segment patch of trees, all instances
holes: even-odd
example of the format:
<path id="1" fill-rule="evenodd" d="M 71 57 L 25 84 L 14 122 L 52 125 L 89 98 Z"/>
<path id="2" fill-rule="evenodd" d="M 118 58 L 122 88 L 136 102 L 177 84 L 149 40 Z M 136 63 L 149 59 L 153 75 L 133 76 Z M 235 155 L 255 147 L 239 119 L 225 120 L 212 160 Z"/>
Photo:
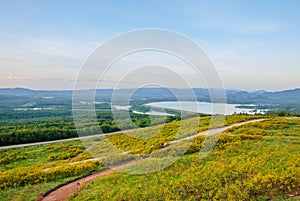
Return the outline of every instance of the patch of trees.
<path id="1" fill-rule="evenodd" d="M 151 118 L 147 115 L 130 113 L 130 118 L 123 112 L 118 113 L 118 117 L 120 120 L 117 125 L 111 112 L 109 111 L 102 111 L 97 113 L 98 124 L 92 123 L 82 113 L 82 121 L 75 127 L 72 116 L 51 116 L 54 112 L 46 111 L 18 111 L 14 114 L 8 112 L 8 115 L 16 115 L 14 118 L 8 117 L 9 121 L 0 120 L 0 146 L 46 141 L 71 138 L 78 137 L 78 130 L 81 136 L 88 135 L 99 134 L 101 129 L 103 133 L 108 133 L 126 129 L 130 129 L 138 127 L 146 127 L 150 125 L 154 125 L 175 120 L 177 117 L 168 117 L 165 121 L 164 117 L 157 117 Z M 62 111 L 59 115 L 69 114 L 70 113 Z M 42 114 L 48 116 L 44 118 L 40 118 Z"/>

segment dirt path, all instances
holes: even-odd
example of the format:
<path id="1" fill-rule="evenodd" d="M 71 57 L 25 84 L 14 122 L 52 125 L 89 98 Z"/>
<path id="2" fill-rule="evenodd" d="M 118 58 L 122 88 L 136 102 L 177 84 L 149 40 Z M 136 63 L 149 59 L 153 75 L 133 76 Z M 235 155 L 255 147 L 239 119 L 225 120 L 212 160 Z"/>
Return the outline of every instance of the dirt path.
<path id="1" fill-rule="evenodd" d="M 146 127 L 144 128 L 139 128 L 126 130 L 109 133 L 93 135 L 89 136 L 81 137 L 72 138 L 57 140 L 48 141 L 40 142 L 31 143 L 23 144 L 14 145 L 4 146 L 0 146 L 0 149 L 8 149 L 24 147 L 34 146 L 41 145 L 57 143 L 61 142 L 65 142 L 77 140 L 87 139 L 95 137 L 111 135 L 120 134 L 125 134 L 133 131 L 142 130 L 150 127 Z M 300 118 L 300 117 L 292 117 L 290 118 L 296 119 Z M 247 123 L 249 122 L 244 122 L 241 124 Z M 236 124 L 232 126 L 237 126 Z M 261 121 L 261 118 L 260 120 L 257 121 Z M 249 123 L 251 123 L 250 121 Z"/>
<path id="2" fill-rule="evenodd" d="M 137 162 L 135 161 L 131 161 L 129 162 L 121 165 L 115 166 L 115 167 L 111 169 L 107 169 L 93 174 L 89 176 L 76 181 L 69 184 L 58 189 L 50 194 L 44 198 L 42 198 L 41 196 L 36 200 L 43 201 L 66 201 L 72 194 L 78 190 L 77 182 L 78 183 L 79 182 L 81 186 L 81 187 L 99 178 L 109 174 L 115 170 L 120 170 Z"/>
<path id="3" fill-rule="evenodd" d="M 200 132 L 200 133 L 190 136 L 170 142 L 170 144 L 176 143 L 182 141 L 190 139 L 192 139 L 198 136 L 213 135 L 221 133 L 227 130 L 228 129 L 235 127 L 238 127 L 246 124 L 260 122 L 265 120 L 267 119 L 254 119 L 256 120 L 252 120 L 244 122 L 238 123 L 223 127 L 214 129 L 212 129 Z"/>
<path id="4" fill-rule="evenodd" d="M 112 169 L 108 169 L 95 173 L 90 176 L 81 179 L 71 183 L 58 189 L 50 194 L 44 198 L 40 195 L 37 199 L 37 201 L 64 201 L 68 200 L 68 198 L 78 190 L 77 182 L 78 183 L 79 182 L 82 186 L 87 184 L 99 178 L 109 174 L 113 171 L 115 170 L 119 170 L 129 166 L 137 162 L 137 160 L 135 160 L 124 164 L 116 166 Z M 213 129 L 198 133 L 198 134 L 181 139 L 171 142 L 173 143 L 193 138 L 200 135 L 211 135 L 219 133 L 236 126 L 240 126 L 245 124 L 263 121 L 266 119 L 256 119 L 258 120 L 253 120 L 245 122 L 239 123 L 224 127 L 215 129 Z"/>

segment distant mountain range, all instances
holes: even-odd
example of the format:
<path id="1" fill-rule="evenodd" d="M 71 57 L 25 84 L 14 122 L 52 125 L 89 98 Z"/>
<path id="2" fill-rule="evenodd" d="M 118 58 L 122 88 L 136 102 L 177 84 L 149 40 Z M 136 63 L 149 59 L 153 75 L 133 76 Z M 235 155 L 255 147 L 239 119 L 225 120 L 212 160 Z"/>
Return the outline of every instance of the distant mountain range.
<path id="1" fill-rule="evenodd" d="M 262 90 L 258 91 L 247 91 L 226 89 L 225 91 L 227 103 L 242 104 L 253 104 L 261 106 L 278 107 L 293 110 L 300 110 L 300 88 L 295 89 L 271 92 Z M 121 100 L 128 98 L 132 101 L 143 103 L 156 101 L 177 100 L 178 97 L 181 100 L 195 100 L 191 98 L 191 89 L 179 89 L 175 88 L 171 89 L 161 88 L 142 88 L 138 89 L 118 89 L 114 91 L 113 89 L 96 89 L 96 101 L 102 101 L 107 102 L 111 101 L 111 96 L 114 95 Z M 8 104 L 19 100 L 19 106 L 22 102 L 23 105 L 29 102 L 36 102 L 45 103 L 50 101 L 53 104 L 71 104 L 73 91 L 71 90 L 32 90 L 24 88 L 0 88 L 0 101 L 1 105 L 5 103 Z M 210 90 L 202 88 L 196 88 L 192 91 L 196 96 L 199 101 L 203 101 L 210 102 L 210 92 L 219 91 L 215 88 Z M 94 90 L 82 90 L 76 92 L 84 94 L 94 93 Z"/>

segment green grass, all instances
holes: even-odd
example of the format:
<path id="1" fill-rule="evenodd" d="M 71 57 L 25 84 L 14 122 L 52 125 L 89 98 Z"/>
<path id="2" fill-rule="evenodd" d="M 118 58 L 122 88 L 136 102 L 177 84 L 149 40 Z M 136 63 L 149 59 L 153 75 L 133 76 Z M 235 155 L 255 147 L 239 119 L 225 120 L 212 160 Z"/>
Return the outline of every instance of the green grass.
<path id="1" fill-rule="evenodd" d="M 97 170 L 104 167 L 96 161 L 76 163 L 71 163 L 77 158 L 76 162 L 79 162 L 86 159 L 81 156 L 85 148 L 79 140 L 78 141 L 74 141 L 52 144 L 43 145 L 20 148 L 8 149 L 0 150 L 1 161 L 0 168 L 1 171 L 0 176 L 0 200 L 20 200 L 25 196 L 29 201 L 30 196 L 35 196 L 65 181 L 84 174 L 90 171 Z"/>
<path id="2" fill-rule="evenodd" d="M 183 121 L 172 122 L 165 125 L 161 125 L 136 132 L 132 132 L 127 135 L 121 134 L 102 139 L 93 138 L 86 141 L 74 141 L 52 144 L 11 149 L 4 150 L 0 150 L 0 183 L 1 185 L 0 200 L 34 200 L 36 196 L 40 193 L 50 189 L 58 184 L 77 176 L 81 175 L 88 171 L 104 168 L 102 164 L 115 164 L 134 159 L 138 154 L 158 154 L 162 150 L 160 144 L 171 141 L 175 138 L 181 138 L 211 128 L 210 121 L 211 117 L 200 117 L 200 124 L 197 119 L 190 119 Z M 236 115 L 227 117 L 225 121 L 225 125 L 231 124 L 256 118 L 262 118 L 260 116 Z M 103 158 L 99 159 L 100 163 L 95 161 L 83 162 L 85 160 L 94 157 L 93 150 Z M 192 164 L 193 159 L 192 154 L 184 160 L 183 164 Z M 137 155 L 132 156 L 121 153 L 128 151 Z M 191 149 L 188 153 L 193 153 L 197 148 L 198 144 L 195 144 L 196 149 Z M 121 148 L 114 152 L 111 146 Z M 175 174 L 174 178 L 180 178 L 180 176 Z M 127 184 L 134 188 L 135 184 Z M 184 130 L 178 129 L 183 125 Z M 160 128 L 158 133 L 156 128 Z M 156 165 L 155 160 L 152 164 Z M 82 145 L 88 145 L 86 148 Z M 75 164 L 72 162 L 80 162 Z"/>
<path id="3" fill-rule="evenodd" d="M 76 195 L 72 200 L 78 201 L 89 200 L 269 200 L 278 200 L 288 198 L 288 194 L 293 193 L 300 190 L 300 139 L 298 131 L 300 127 L 299 120 L 286 119 L 282 118 L 274 118 L 262 123 L 251 124 L 242 126 L 246 133 L 241 132 L 241 128 L 235 128 L 229 132 L 235 135 L 222 134 L 216 148 L 206 159 L 200 161 L 198 153 L 189 154 L 185 155 L 172 165 L 160 171 L 151 174 L 133 175 L 117 172 L 97 180 L 85 187 L 83 191 Z M 263 129 L 268 135 L 259 136 L 254 134 L 259 127 L 264 127 L 258 129 Z M 156 158 L 150 158 L 148 163 L 155 163 Z"/>
<path id="4" fill-rule="evenodd" d="M 257 123 L 253 123 L 242 126 L 238 128 L 233 128 L 228 130 L 228 132 L 239 135 L 240 134 L 255 135 L 268 136 L 289 136 L 300 137 L 300 123 L 299 119 L 293 119 L 281 118 L 278 117 L 270 119 Z"/>
<path id="5" fill-rule="evenodd" d="M 56 186 L 69 180 L 71 180 L 77 176 L 72 176 L 74 177 L 69 177 L 62 179 L 57 179 L 54 181 L 42 183 L 34 185 L 18 186 L 20 187 L 5 189 L 7 190 L 1 190 L 0 193 L 0 200 L 3 201 L 34 201 L 40 193 L 45 192 L 50 189 L 55 187 Z"/>
<path id="6" fill-rule="evenodd" d="M 74 157 L 84 150 L 83 144 L 79 141 L 73 141 L 60 143 L 43 145 L 37 146 L 33 146 L 20 148 L 8 149 L 4 149 L 0 150 L 0 171 L 2 171 L 19 167 L 34 166 L 43 164 L 63 160 L 58 157 L 54 157 L 54 160 L 50 159 L 50 156 L 57 156 L 69 153 L 72 148 L 77 148 L 82 151 L 77 153 Z"/>
<path id="7" fill-rule="evenodd" d="M 166 143 L 167 144 L 174 140 L 190 136 L 202 131 L 204 131 L 212 128 L 221 127 L 232 124 L 254 119 L 262 118 L 262 116 L 242 115 L 233 115 L 225 117 L 227 118 L 225 120 L 222 116 L 218 117 L 209 117 L 193 118 L 189 119 L 165 124 L 136 131 L 131 132 L 126 134 L 121 134 L 108 136 L 104 138 L 98 138 L 99 142 L 91 143 L 90 139 L 87 143 L 90 147 L 92 143 L 97 152 L 96 157 L 103 157 L 103 154 L 107 154 L 107 150 L 102 151 L 104 147 L 110 147 L 111 150 L 116 150 L 116 154 L 117 153 L 124 152 L 130 152 L 136 154 L 150 154 L 154 151 L 161 148 L 162 145 Z M 115 147 L 118 147 L 117 151 Z M 115 154 L 115 152 L 111 153 Z"/>

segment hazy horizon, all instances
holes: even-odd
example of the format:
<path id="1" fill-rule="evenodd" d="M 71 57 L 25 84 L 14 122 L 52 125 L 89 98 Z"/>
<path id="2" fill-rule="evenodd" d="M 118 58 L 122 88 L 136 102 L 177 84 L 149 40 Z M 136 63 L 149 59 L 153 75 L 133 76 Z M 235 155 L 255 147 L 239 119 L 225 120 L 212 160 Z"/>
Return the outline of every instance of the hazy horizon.
<path id="1" fill-rule="evenodd" d="M 300 89 L 300 87 L 296 87 L 294 88 L 290 88 L 275 90 L 257 89 L 252 90 L 233 88 L 224 88 L 225 90 L 240 91 L 255 92 L 259 91 L 274 92 L 286 91 L 291 90 L 295 90 Z M 0 87 L 0 89 L 25 89 L 35 91 L 72 91 L 75 89 L 37 89 L 25 87 Z M 96 90 L 114 90 L 114 88 L 96 88 Z M 128 89 L 139 89 L 137 88 L 117 88 L 117 90 Z M 145 87 L 149 89 L 159 88 L 164 89 L 161 87 Z M 90 88 L 88 89 L 79 89 L 82 90 L 95 90 L 95 88 Z M 174 87 L 174 89 L 189 89 L 187 88 L 178 88 Z M 207 88 L 192 88 L 195 89 L 209 89 Z M 212 89 L 216 89 L 214 88 L 209 88 Z"/>

